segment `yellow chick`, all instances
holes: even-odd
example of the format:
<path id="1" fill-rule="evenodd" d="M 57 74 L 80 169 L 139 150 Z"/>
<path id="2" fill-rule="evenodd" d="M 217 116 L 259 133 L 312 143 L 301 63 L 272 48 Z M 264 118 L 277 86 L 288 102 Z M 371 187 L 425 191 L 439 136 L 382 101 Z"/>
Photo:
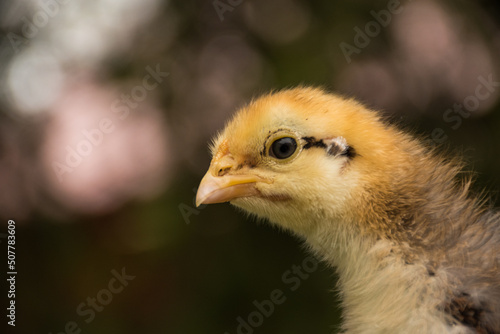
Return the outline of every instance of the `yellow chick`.
<path id="1" fill-rule="evenodd" d="M 500 215 L 469 194 L 470 180 L 460 180 L 457 176 L 461 170 L 460 164 L 440 157 L 411 136 L 382 121 L 380 115 L 351 99 L 345 99 L 314 88 L 298 88 L 269 94 L 254 101 L 240 110 L 216 138 L 211 148 L 213 156 L 211 164 L 198 189 L 196 205 L 229 202 L 303 238 L 311 250 L 337 270 L 344 309 L 343 328 L 347 333 L 438 333 L 500 333 Z"/>

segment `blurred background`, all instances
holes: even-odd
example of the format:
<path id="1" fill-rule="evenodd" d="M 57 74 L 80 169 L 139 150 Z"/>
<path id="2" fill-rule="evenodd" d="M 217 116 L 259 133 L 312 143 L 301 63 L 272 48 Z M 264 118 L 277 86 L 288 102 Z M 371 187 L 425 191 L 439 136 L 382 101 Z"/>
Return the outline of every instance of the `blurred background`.
<path id="1" fill-rule="evenodd" d="M 500 186 L 500 4 L 496 1 L 452 1 L 212 0 L 208 1 L 124 0 L 0 0 L 0 252 L 6 255 L 8 219 L 16 221 L 16 328 L 7 327 L 4 314 L 1 326 L 14 333 L 246 333 L 334 333 L 338 327 L 340 306 L 333 288 L 336 276 L 322 264 L 313 267 L 298 239 L 247 218 L 228 204 L 194 208 L 195 191 L 210 162 L 207 143 L 236 109 L 267 90 L 310 84 L 359 99 L 369 106 L 381 110 L 391 119 L 436 146 L 463 153 L 478 173 L 477 188 L 489 189 L 497 206 Z M 282 303 L 265 312 L 257 307 L 277 289 L 283 293 Z M 6 256 L 2 255 L 0 278 L 1 295 L 6 296 Z M 2 310 L 9 301 L 2 296 Z M 301 275 L 292 268 L 303 268 Z"/>

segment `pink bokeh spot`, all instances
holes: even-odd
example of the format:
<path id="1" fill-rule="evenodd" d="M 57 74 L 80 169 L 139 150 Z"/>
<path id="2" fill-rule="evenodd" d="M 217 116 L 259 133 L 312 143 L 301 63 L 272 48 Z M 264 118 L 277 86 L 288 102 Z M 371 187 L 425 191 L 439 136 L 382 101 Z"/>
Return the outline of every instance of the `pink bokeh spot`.
<path id="1" fill-rule="evenodd" d="M 171 162 L 169 151 L 166 125 L 160 112 L 146 101 L 141 102 L 124 117 L 120 118 L 112 107 L 119 97 L 112 89 L 100 86 L 92 82 L 87 82 L 68 88 L 65 94 L 53 107 L 41 152 L 50 185 L 57 199 L 71 210 L 87 214 L 98 214 L 114 210 L 127 201 L 136 198 L 147 198 L 163 190 L 166 183 L 168 168 Z"/>

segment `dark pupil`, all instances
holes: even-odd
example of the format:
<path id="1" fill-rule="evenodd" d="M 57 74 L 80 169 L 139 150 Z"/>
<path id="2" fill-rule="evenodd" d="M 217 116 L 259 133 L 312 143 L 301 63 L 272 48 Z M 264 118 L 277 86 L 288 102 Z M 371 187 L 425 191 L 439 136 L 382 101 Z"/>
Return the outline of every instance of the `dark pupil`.
<path id="1" fill-rule="evenodd" d="M 290 157 L 295 151 L 297 147 L 297 143 L 294 139 L 289 137 L 284 137 L 286 138 L 281 138 L 273 142 L 272 146 L 270 151 L 271 155 L 279 159 L 284 159 Z"/>

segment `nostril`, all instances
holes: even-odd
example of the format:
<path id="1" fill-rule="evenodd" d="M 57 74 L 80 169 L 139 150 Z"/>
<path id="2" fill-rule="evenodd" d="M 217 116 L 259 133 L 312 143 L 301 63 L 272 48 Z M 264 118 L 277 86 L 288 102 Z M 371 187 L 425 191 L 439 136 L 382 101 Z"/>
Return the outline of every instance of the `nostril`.
<path id="1" fill-rule="evenodd" d="M 233 157 L 229 154 L 226 154 L 222 156 L 215 156 L 211 164 L 212 174 L 213 172 L 214 176 L 220 177 L 225 175 L 231 172 L 236 164 Z"/>
<path id="2" fill-rule="evenodd" d="M 219 176 L 223 176 L 228 173 L 231 168 L 232 167 L 223 167 L 219 169 L 217 175 Z"/>

